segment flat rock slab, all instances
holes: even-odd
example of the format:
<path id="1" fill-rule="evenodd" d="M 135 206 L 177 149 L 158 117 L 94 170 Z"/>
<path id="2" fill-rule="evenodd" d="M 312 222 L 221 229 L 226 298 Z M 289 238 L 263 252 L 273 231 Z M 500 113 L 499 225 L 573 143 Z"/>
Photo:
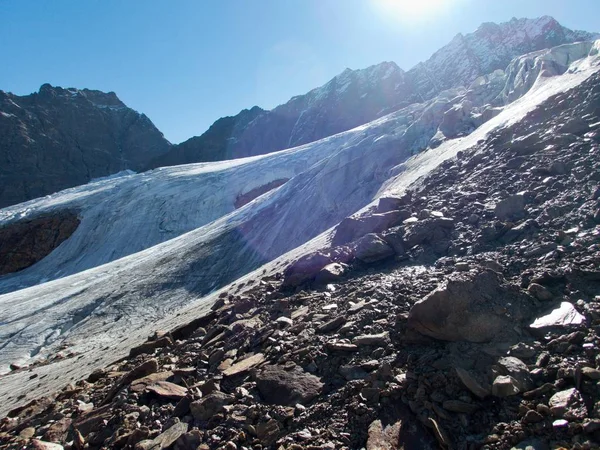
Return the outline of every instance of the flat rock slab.
<path id="1" fill-rule="evenodd" d="M 383 333 L 370 335 L 363 335 L 355 337 L 352 341 L 352 343 L 358 346 L 382 346 L 386 345 L 389 339 L 389 334 L 386 332 Z"/>
<path id="2" fill-rule="evenodd" d="M 264 354 L 260 353 L 257 353 L 234 364 L 222 372 L 224 376 L 232 376 L 240 374 L 246 372 L 251 369 L 261 364 L 266 360 Z"/>
<path id="3" fill-rule="evenodd" d="M 530 328 L 535 329 L 554 327 L 564 327 L 580 325 L 585 322 L 585 317 L 578 312 L 570 302 L 561 302 L 560 306 L 554 309 L 547 314 L 543 316 L 536 318 L 534 322 L 530 324 Z"/>
<path id="4" fill-rule="evenodd" d="M 141 392 L 145 391 L 148 386 L 157 382 L 161 381 L 165 381 L 173 376 L 173 372 L 169 371 L 159 372 L 138 379 L 133 381 L 130 388 L 134 392 Z"/>
<path id="5" fill-rule="evenodd" d="M 483 399 L 491 394 L 491 389 L 485 387 L 470 373 L 466 370 L 459 367 L 455 368 L 458 377 L 465 386 L 470 391 L 475 395 L 481 399 Z"/>
<path id="6" fill-rule="evenodd" d="M 186 423 L 179 422 L 169 428 L 154 439 L 153 439 L 151 444 L 147 448 L 147 450 L 159 450 L 170 447 L 181 435 L 185 434 L 188 430 L 188 424 Z"/>
<path id="7" fill-rule="evenodd" d="M 158 381 L 151 384 L 146 387 L 146 391 L 153 393 L 160 397 L 174 399 L 178 400 L 186 396 L 188 390 L 186 388 L 170 382 L 164 381 Z"/>
<path id="8" fill-rule="evenodd" d="M 283 366 L 275 366 L 271 365 L 266 367 L 255 375 L 257 387 L 262 397 L 266 403 L 275 404 L 286 406 L 293 406 L 299 403 L 306 404 L 319 395 L 324 385 L 319 378 L 303 371 L 299 366 L 287 371 Z"/>

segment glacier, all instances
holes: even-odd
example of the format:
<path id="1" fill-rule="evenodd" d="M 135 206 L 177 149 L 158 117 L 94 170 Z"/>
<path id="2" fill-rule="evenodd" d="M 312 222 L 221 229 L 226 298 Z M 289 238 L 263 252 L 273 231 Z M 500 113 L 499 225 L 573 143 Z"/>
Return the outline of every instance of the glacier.
<path id="1" fill-rule="evenodd" d="M 472 148 L 491 131 L 514 123 L 552 95 L 573 88 L 600 69 L 599 42 L 583 46 L 574 44 L 553 53 L 543 51 L 513 60 L 508 71 L 494 74 L 468 87 L 445 91 L 430 101 L 412 105 L 351 130 L 312 143 L 274 153 L 230 161 L 184 165 L 106 179 L 0 210 L 0 224 L 5 225 L 44 213 L 67 209 L 77 211 L 82 221 L 75 233 L 43 260 L 25 270 L 0 277 L 0 371 L 7 373 L 10 363 L 28 364 L 48 357 L 53 363 L 5 375 L 0 384 L 4 412 L 24 399 L 38 397 L 85 376 L 94 369 L 111 363 L 158 329 L 168 329 L 206 313 L 223 289 L 240 291 L 258 275 L 277 273 L 294 258 L 328 244 L 332 228 L 344 217 L 367 209 L 381 196 L 402 191 L 457 152 Z M 236 210 L 234 201 L 240 195 L 278 179 L 290 180 Z M 520 93 L 502 105 L 488 103 L 506 91 Z M 560 66 L 560 70 L 540 70 L 551 61 Z M 26 382 L 34 373 L 40 381 Z M 493 107 L 495 113 L 481 117 Z"/>

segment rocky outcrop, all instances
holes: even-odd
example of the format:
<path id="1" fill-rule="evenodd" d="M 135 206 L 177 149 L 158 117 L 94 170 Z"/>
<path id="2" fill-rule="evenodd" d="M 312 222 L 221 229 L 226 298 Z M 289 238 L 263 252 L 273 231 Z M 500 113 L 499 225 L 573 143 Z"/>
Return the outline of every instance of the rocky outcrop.
<path id="1" fill-rule="evenodd" d="M 38 262 L 50 253 L 73 234 L 79 225 L 79 218 L 75 212 L 65 211 L 51 215 L 46 215 L 30 219 L 19 221 L 0 227 L 0 275 L 11 273 L 24 269 Z"/>
<path id="2" fill-rule="evenodd" d="M 273 181 L 259 187 L 253 189 L 243 194 L 240 194 L 236 199 L 234 203 L 235 208 L 239 208 L 250 202 L 263 194 L 279 187 L 286 183 L 289 179 L 283 178 L 285 179 L 277 179 Z"/>
<path id="3" fill-rule="evenodd" d="M 152 159 L 168 151 L 171 145 L 156 128 L 148 117 L 129 108 L 112 92 L 108 93 L 92 90 L 65 89 L 44 84 L 36 94 L 20 96 L 0 91 L 0 177 L 0 208 L 52 193 L 67 188 L 87 183 L 92 179 L 114 174 L 127 169 L 135 171 L 143 170 Z"/>

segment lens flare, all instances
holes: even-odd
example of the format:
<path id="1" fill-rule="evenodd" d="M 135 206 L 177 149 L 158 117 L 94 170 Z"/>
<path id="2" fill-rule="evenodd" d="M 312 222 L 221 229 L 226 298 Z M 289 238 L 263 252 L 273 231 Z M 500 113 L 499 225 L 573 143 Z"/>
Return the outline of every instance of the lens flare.
<path id="1" fill-rule="evenodd" d="M 389 18 L 405 22 L 411 22 L 425 20 L 437 15 L 447 10 L 456 3 L 456 0 L 372 0 L 377 9 L 379 10 Z"/>

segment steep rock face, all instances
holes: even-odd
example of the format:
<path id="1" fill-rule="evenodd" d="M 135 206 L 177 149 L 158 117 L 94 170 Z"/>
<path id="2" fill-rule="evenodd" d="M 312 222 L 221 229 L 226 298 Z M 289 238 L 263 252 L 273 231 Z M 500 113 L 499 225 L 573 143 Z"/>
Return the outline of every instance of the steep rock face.
<path id="1" fill-rule="evenodd" d="M 459 34 L 448 44 L 433 54 L 427 61 L 416 66 L 407 73 L 407 78 L 412 87 L 410 100 L 415 101 L 425 98 L 430 98 L 442 90 L 457 86 L 467 86 L 479 76 L 490 73 L 498 69 L 505 69 L 512 59 L 520 55 L 573 42 L 592 40 L 598 37 L 598 34 L 581 31 L 574 31 L 564 27 L 551 17 L 544 16 L 536 19 L 513 19 L 508 22 L 499 24 L 491 23 L 484 23 L 473 33 L 465 35 Z"/>
<path id="2" fill-rule="evenodd" d="M 34 264 L 46 256 L 73 234 L 80 222 L 76 213 L 67 210 L 2 226 L 0 230 L 0 275 L 22 270 Z"/>
<path id="3" fill-rule="evenodd" d="M 129 108 L 119 100 L 115 94 L 91 90 L 64 89 L 46 84 L 36 93 L 24 97 L 0 91 L 0 208 L 85 183 L 94 178 L 105 176 L 127 169 L 138 171 L 143 169 L 151 159 L 168 151 L 170 144 L 147 117 Z"/>
<path id="4" fill-rule="evenodd" d="M 358 126 L 413 103 L 422 103 L 447 90 L 469 86 L 480 78 L 481 87 L 473 86 L 473 91 L 480 99 L 485 99 L 485 89 L 489 89 L 490 100 L 503 100 L 497 96 L 507 78 L 502 71 L 518 56 L 568 43 L 593 40 L 598 34 L 571 30 L 562 26 L 553 18 L 545 16 L 535 19 L 515 19 L 502 24 L 484 23 L 473 33 L 465 35 L 459 34 L 447 45 L 435 53 L 426 61 L 405 72 L 393 62 L 386 62 L 361 70 L 347 69 L 324 85 L 268 111 L 255 107 L 251 110 L 245 110 L 234 117 L 220 119 L 202 136 L 193 138 L 173 148 L 168 155 L 152 161 L 149 168 L 195 162 L 222 160 L 262 154 L 308 143 Z M 464 131 L 470 131 L 478 122 L 463 124 Z M 505 96 L 505 100 L 513 100 L 517 96 Z"/>

